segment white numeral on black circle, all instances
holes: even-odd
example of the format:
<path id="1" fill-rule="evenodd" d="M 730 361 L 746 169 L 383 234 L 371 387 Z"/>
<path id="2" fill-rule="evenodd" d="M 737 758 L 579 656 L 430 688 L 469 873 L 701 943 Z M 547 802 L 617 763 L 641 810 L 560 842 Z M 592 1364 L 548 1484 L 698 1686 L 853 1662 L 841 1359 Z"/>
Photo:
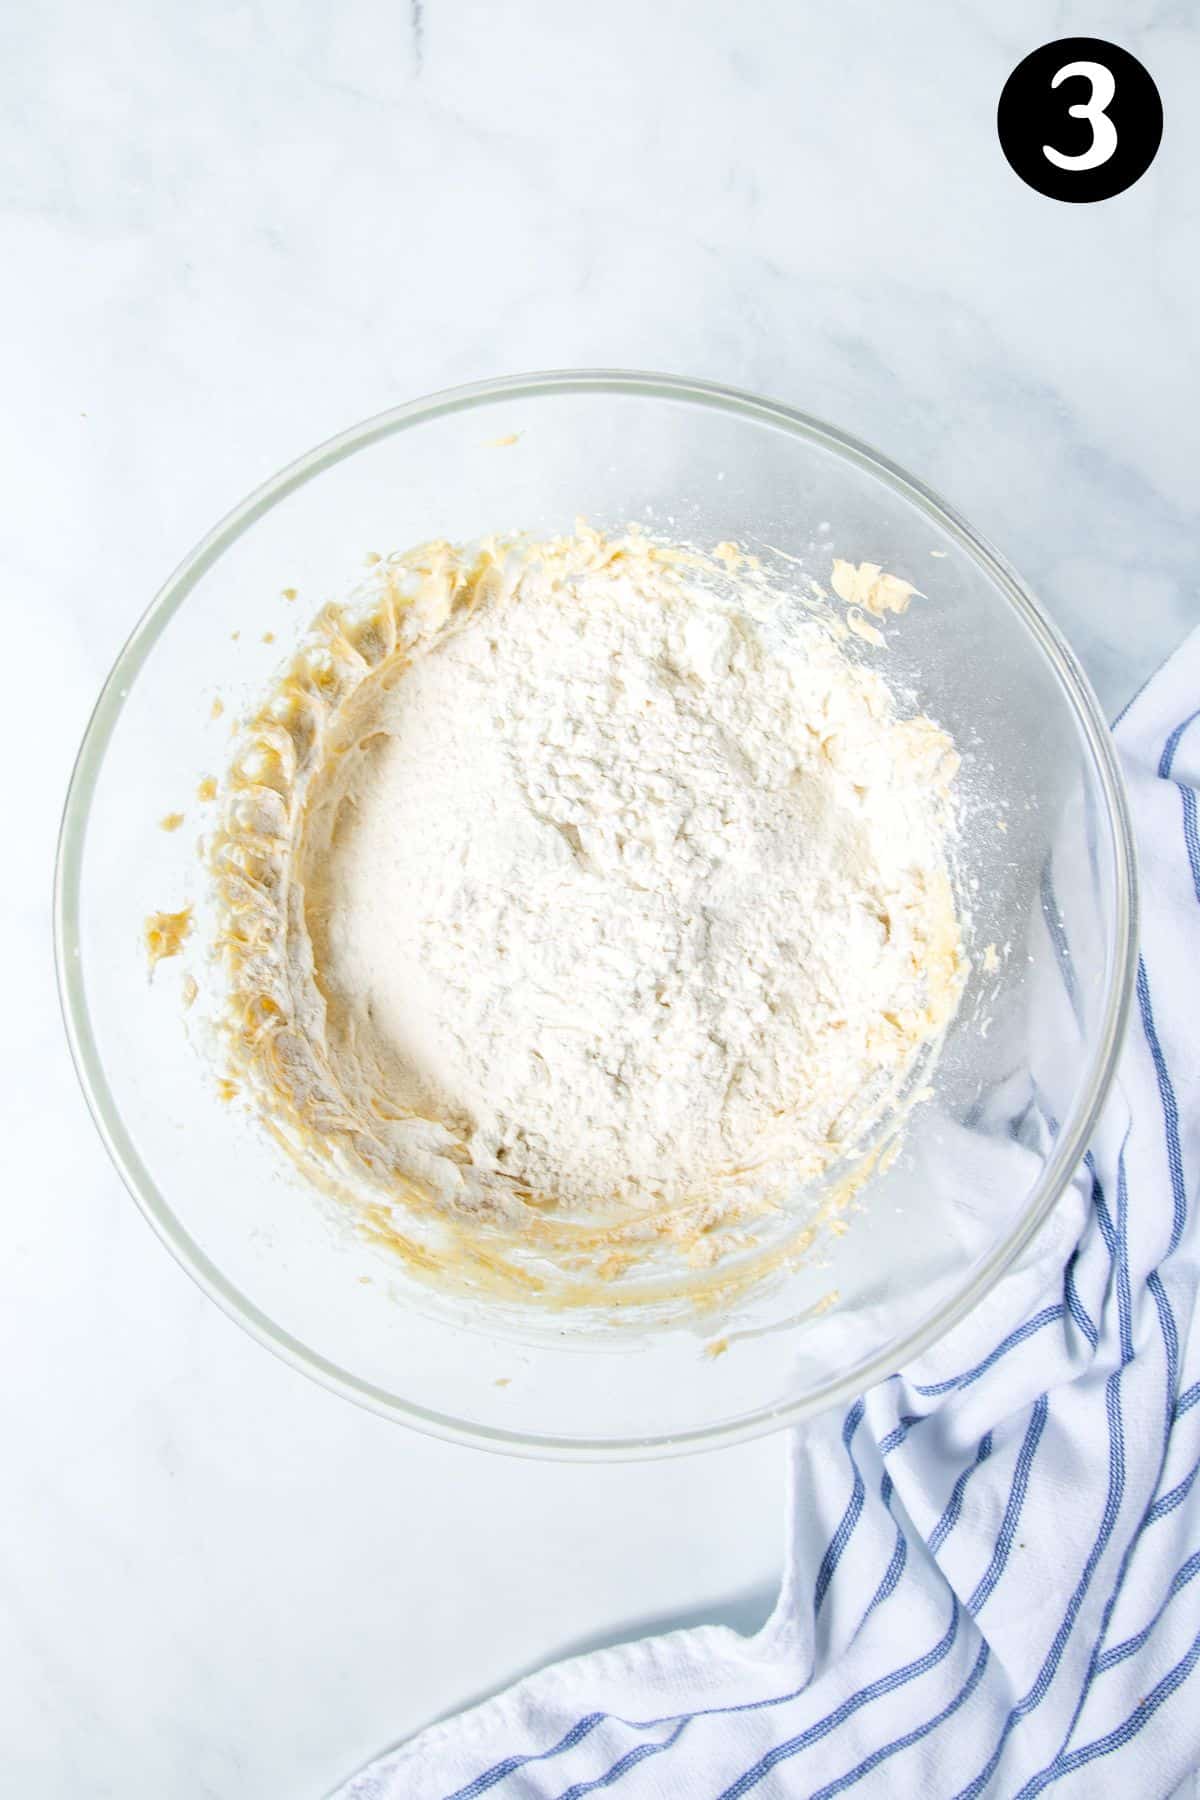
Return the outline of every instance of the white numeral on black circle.
<path id="1" fill-rule="evenodd" d="M 1110 70 L 1103 63 L 1081 60 L 1069 63 L 1060 68 L 1052 79 L 1051 87 L 1055 88 L 1072 76 L 1081 75 L 1088 79 L 1091 91 L 1086 102 L 1068 107 L 1069 116 L 1087 120 L 1092 130 L 1092 141 L 1086 151 L 1072 155 L 1062 153 L 1050 145 L 1042 145 L 1043 155 L 1059 169 L 1079 172 L 1098 168 L 1108 161 L 1116 151 L 1118 140 L 1116 129 L 1105 110 L 1115 96 L 1115 80 Z"/>

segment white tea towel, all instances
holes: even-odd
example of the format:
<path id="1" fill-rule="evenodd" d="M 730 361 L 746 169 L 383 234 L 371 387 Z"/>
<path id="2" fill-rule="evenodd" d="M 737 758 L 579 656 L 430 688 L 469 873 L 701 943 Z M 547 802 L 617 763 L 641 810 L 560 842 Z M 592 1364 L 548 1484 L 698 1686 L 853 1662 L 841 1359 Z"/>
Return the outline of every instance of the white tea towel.
<path id="1" fill-rule="evenodd" d="M 627 1800 L 823 1799 L 844 1793 L 894 1797 L 1032 1796 L 1047 1790 L 1165 1800 L 1200 1759 L 1200 1329 L 1193 1329 L 1200 1248 L 1200 1030 L 1200 631 L 1137 698 L 1117 728 L 1139 841 L 1143 890 L 1142 948 L 1133 1013 L 1115 1089 L 1083 1167 L 1037 1246 L 974 1314 L 923 1358 L 849 1407 L 795 1432 L 785 1581 L 773 1618 L 756 1638 L 709 1626 L 586 1656 L 542 1672 L 465 1715 L 427 1730 L 351 1779 L 337 1800 L 567 1800 L 610 1791 Z"/>

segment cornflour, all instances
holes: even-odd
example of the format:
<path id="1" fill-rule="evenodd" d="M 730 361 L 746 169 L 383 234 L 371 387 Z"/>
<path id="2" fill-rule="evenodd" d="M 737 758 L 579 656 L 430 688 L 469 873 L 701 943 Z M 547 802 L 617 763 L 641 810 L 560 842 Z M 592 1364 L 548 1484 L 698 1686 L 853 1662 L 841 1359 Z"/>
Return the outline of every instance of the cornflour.
<path id="1" fill-rule="evenodd" d="M 276 849 L 258 926 L 233 958 L 239 988 L 269 995 L 276 1026 L 242 1055 L 269 1110 L 333 1145 L 375 1183 L 426 1196 L 452 1212 L 507 1218 L 629 1219 L 693 1203 L 696 1227 L 823 1172 L 866 1138 L 953 1012 L 965 973 L 946 852 L 953 822 L 947 798 L 957 759 L 947 736 L 924 717 L 904 717 L 881 675 L 851 659 L 831 627 L 762 583 L 631 534 L 616 541 L 585 530 L 551 544 L 493 543 L 471 556 L 441 544 L 394 561 L 379 577 L 380 609 L 326 619 L 321 662 L 308 651 L 258 721 L 258 752 L 282 729 L 293 747 L 266 799 L 259 770 L 242 765 L 222 854 L 245 888 L 238 844 L 266 832 Z"/>

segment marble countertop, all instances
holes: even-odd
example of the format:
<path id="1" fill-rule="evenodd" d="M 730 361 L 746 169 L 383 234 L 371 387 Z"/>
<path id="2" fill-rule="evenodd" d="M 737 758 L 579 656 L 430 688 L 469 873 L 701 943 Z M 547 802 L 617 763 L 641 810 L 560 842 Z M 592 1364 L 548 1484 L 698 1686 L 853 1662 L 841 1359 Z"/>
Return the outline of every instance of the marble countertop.
<path id="1" fill-rule="evenodd" d="M 427 1441 L 348 1406 L 266 1355 L 201 1297 L 152 1237 L 109 1167 L 75 1086 L 57 1015 L 47 916 L 54 830 L 76 742 L 116 649 L 167 572 L 219 515 L 293 455 L 365 414 L 447 384 L 532 368 L 584 364 L 662 368 L 758 389 L 839 423 L 925 477 L 1008 554 L 1070 637 L 1111 712 L 1196 621 L 1197 311 L 1200 30 L 1169 0 L 904 9 L 882 0 L 575 4 L 575 0 L 205 0 L 49 0 L 11 14 L 0 72 L 4 345 L 2 601 L 10 655 L 3 726 L 9 838 L 21 854 L 4 887 L 7 1247 L 0 1264 L 1 1429 L 7 1454 L 0 1547 L 0 1762 L 8 1789 L 31 1800 L 110 1794 L 129 1800 L 318 1796 L 379 1747 L 552 1656 L 663 1624 L 718 1617 L 749 1627 L 766 1613 L 780 1555 L 783 1447 L 777 1439 L 676 1463 L 597 1468 L 511 1462 Z M 998 152 L 993 119 L 1000 85 L 1027 50 L 1068 32 L 1111 33 L 1149 65 L 1165 100 L 1164 149 L 1140 185 L 1098 206 L 1064 207 L 1021 186 Z"/>

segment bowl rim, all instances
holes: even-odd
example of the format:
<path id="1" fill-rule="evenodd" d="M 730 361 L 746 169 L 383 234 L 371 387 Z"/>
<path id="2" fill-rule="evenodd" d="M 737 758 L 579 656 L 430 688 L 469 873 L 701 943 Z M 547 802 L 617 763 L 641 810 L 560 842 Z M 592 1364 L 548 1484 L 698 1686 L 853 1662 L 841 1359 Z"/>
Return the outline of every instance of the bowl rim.
<path id="1" fill-rule="evenodd" d="M 1089 682 L 1072 651 L 1008 561 L 940 496 L 867 443 L 790 406 L 720 383 L 650 372 L 589 367 L 515 375 L 449 388 L 380 412 L 318 445 L 256 488 L 205 535 L 163 584 L 126 640 L 101 690 L 83 735 L 65 797 L 54 874 L 53 922 L 59 998 L 70 1051 L 92 1118 L 123 1182 L 158 1236 L 201 1289 L 248 1333 L 291 1365 L 347 1399 L 441 1439 L 512 1454 L 577 1461 L 617 1461 L 681 1454 L 744 1442 L 825 1412 L 874 1386 L 930 1348 L 985 1297 L 1044 1223 L 1079 1164 L 1113 1080 L 1131 1003 L 1136 963 L 1138 898 L 1135 848 L 1127 798 L 1111 735 Z M 1071 707 L 1104 798 L 1113 855 L 1114 942 L 1103 1019 L 1081 1100 L 1018 1221 L 977 1265 L 961 1288 L 924 1320 L 794 1401 L 762 1407 L 732 1422 L 631 1438 L 576 1438 L 508 1431 L 431 1411 L 350 1373 L 285 1330 L 228 1280 L 184 1228 L 145 1166 L 122 1119 L 98 1051 L 87 1002 L 78 929 L 83 852 L 95 783 L 126 696 L 155 643 L 200 580 L 231 544 L 281 500 L 348 456 L 384 438 L 456 412 L 517 400 L 581 393 L 616 394 L 686 403 L 769 425 L 819 446 L 872 475 L 921 510 L 981 568 L 1039 646 Z"/>

